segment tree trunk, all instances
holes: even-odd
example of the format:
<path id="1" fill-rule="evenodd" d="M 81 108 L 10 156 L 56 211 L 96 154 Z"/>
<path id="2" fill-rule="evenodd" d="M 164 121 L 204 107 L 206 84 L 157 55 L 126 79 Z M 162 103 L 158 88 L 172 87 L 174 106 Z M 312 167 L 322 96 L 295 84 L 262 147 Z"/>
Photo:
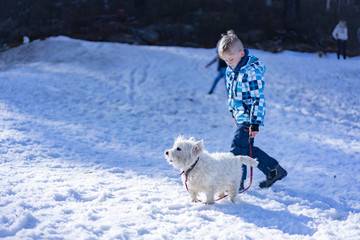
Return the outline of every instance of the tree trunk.
<path id="1" fill-rule="evenodd" d="M 330 10 L 331 0 L 326 0 L 326 10 L 329 11 Z"/>
<path id="2" fill-rule="evenodd" d="M 284 26 L 286 30 L 295 30 L 297 26 L 299 19 L 299 0 L 284 0 L 283 19 Z"/>
<path id="3" fill-rule="evenodd" d="M 340 14 L 341 10 L 341 8 L 342 0 L 338 0 L 338 10 L 337 8 L 338 14 Z"/>

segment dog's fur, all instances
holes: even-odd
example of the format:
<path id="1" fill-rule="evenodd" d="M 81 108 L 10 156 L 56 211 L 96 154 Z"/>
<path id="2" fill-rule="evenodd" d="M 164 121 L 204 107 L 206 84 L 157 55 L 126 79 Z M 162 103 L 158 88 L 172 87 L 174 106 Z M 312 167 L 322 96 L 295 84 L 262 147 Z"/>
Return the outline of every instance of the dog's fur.
<path id="1" fill-rule="evenodd" d="M 203 140 L 195 142 L 194 138 L 186 139 L 182 136 L 179 136 L 175 141 L 173 148 L 166 151 L 165 156 L 168 162 L 178 169 L 185 172 L 199 159 L 196 165 L 189 173 L 187 183 L 189 193 L 193 202 L 198 202 L 197 195 L 201 192 L 205 193 L 206 197 L 206 204 L 214 204 L 214 196 L 217 192 L 218 196 L 223 196 L 227 190 L 229 198 L 233 203 L 240 187 L 242 171 L 242 164 L 253 166 L 257 166 L 259 162 L 247 156 L 236 156 L 229 152 L 227 153 L 216 153 L 210 154 L 204 149 Z M 182 174 L 182 180 L 185 181 L 185 174 Z"/>

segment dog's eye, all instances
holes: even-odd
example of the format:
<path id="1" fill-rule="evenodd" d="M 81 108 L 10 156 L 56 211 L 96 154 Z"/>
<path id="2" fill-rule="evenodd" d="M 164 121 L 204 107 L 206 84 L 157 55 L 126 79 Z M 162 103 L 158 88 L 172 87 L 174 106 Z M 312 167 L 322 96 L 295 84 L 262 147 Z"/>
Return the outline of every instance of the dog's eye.
<path id="1" fill-rule="evenodd" d="M 175 150 L 180 151 L 181 151 L 181 148 L 179 147 Z"/>

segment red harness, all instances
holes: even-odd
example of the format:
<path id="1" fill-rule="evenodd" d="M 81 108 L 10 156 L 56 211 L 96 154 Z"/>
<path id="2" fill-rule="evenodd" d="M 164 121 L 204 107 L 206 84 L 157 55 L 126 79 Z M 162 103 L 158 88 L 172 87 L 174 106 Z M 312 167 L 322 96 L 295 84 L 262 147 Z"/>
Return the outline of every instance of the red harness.
<path id="1" fill-rule="evenodd" d="M 187 191 L 189 191 L 188 188 L 187 184 L 188 176 L 188 175 L 193 169 L 198 162 L 199 160 L 199 156 L 198 159 L 196 161 L 186 172 L 184 171 L 179 175 L 182 176 L 180 175 L 185 174 L 185 184 Z"/>

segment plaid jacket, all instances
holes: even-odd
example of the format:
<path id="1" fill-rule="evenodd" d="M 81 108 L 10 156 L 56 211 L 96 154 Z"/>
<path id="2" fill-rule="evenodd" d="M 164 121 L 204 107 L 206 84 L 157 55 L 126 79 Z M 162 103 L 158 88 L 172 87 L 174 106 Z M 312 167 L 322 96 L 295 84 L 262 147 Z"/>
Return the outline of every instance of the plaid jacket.
<path id="1" fill-rule="evenodd" d="M 249 55 L 246 48 L 245 55 L 239 65 L 234 69 L 228 66 L 226 73 L 226 83 L 228 91 L 228 100 L 229 110 L 233 112 L 234 117 L 237 123 L 246 125 L 255 124 L 263 125 L 265 114 L 265 107 L 266 107 L 264 95 L 264 87 L 265 83 L 263 74 L 265 73 L 266 67 L 256 57 Z M 244 61 L 243 65 L 240 64 Z"/>

